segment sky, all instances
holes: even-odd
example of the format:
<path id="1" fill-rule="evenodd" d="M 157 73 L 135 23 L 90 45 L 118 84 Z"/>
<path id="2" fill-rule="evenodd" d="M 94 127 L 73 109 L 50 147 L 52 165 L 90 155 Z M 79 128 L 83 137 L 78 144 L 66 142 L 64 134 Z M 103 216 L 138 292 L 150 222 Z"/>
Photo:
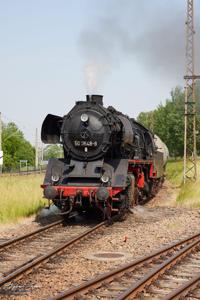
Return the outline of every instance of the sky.
<path id="1" fill-rule="evenodd" d="M 24 133 L 28 140 L 34 143 L 36 127 L 40 131 L 43 120 L 48 113 L 63 116 L 71 109 L 77 100 L 84 100 L 86 94 L 103 94 L 105 106 L 111 105 L 131 117 L 136 117 L 140 112 L 152 110 L 169 98 L 171 90 L 177 85 L 184 86 L 185 52 L 185 34 L 186 0 L 100 0 L 0 0 L 0 107 L 3 123 L 14 121 Z M 200 47 L 199 9 L 200 5 L 199 1 L 195 1 L 196 54 L 198 54 Z M 199 57 L 196 57 L 196 75 L 199 70 Z"/>

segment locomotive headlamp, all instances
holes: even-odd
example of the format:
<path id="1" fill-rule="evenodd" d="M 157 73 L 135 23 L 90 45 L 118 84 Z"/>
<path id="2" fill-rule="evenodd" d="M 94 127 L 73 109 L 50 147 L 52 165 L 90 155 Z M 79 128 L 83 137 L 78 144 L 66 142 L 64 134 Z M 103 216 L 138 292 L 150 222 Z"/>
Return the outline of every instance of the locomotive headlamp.
<path id="1" fill-rule="evenodd" d="M 58 182 L 59 180 L 59 175 L 52 175 L 51 178 L 53 182 Z"/>
<path id="2" fill-rule="evenodd" d="M 86 122 L 87 122 L 89 118 L 87 114 L 83 113 L 81 116 L 81 121 L 85 123 Z"/>
<path id="3" fill-rule="evenodd" d="M 107 174 L 103 174 L 105 175 L 102 175 L 101 180 L 103 183 L 107 183 L 109 180 L 110 179 L 108 175 Z"/>

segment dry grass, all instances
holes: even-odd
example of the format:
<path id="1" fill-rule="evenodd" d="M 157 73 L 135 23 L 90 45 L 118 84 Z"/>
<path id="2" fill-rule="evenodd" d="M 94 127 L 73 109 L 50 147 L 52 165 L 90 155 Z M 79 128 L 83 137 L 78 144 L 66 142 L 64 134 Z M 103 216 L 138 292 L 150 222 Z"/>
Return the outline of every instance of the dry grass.
<path id="1" fill-rule="evenodd" d="M 171 183 L 177 186 L 180 186 L 180 190 L 176 200 L 176 205 L 179 206 L 191 208 L 194 207 L 200 207 L 200 168 L 199 159 L 198 162 L 198 177 L 196 181 L 186 182 L 185 186 L 182 181 L 183 177 L 183 162 L 184 161 L 180 160 L 178 161 L 169 161 L 167 167 L 167 177 Z"/>
<path id="2" fill-rule="evenodd" d="M 167 174 L 167 179 L 173 184 L 177 186 L 180 186 L 182 184 L 183 174 L 183 161 L 181 160 L 170 160 L 167 164 L 166 172 Z"/>
<path id="3" fill-rule="evenodd" d="M 181 187 L 181 189 L 177 198 L 177 203 L 179 206 L 190 207 L 188 208 L 196 207 L 200 207 L 200 179 L 196 179 L 198 180 L 195 182 L 191 182 L 187 183 Z"/>
<path id="4" fill-rule="evenodd" d="M 42 197 L 42 190 L 40 187 L 40 185 L 43 181 L 44 174 L 39 174 L 35 175 L 30 175 L 14 176 L 0 177 L 0 222 L 4 223 L 12 221 L 17 221 L 21 217 L 29 216 L 37 211 L 41 207 L 42 207 L 45 201 Z"/>

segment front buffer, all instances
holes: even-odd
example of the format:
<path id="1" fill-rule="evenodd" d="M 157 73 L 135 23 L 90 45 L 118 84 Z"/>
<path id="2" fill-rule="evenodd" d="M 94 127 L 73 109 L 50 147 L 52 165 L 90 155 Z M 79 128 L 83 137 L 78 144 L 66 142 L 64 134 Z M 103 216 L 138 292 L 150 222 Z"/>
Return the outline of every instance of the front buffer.
<path id="1" fill-rule="evenodd" d="M 56 159 L 52 158 L 49 161 L 44 181 L 42 187 L 44 190 L 44 197 L 52 201 L 60 210 L 62 215 L 68 216 L 72 211 L 84 212 L 95 211 L 100 213 L 103 219 L 108 218 L 117 214 L 122 216 L 128 208 L 128 193 L 127 189 L 130 184 L 130 181 L 127 175 L 128 173 L 128 159 L 116 159 L 109 162 L 105 162 L 102 160 L 86 162 L 72 160 L 68 163 L 63 159 Z"/>

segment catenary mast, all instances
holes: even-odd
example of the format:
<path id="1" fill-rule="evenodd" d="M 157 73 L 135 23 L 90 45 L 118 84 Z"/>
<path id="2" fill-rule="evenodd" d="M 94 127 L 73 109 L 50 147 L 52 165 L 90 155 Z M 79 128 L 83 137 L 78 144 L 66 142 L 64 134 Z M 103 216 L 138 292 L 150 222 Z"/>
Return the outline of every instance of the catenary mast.
<path id="1" fill-rule="evenodd" d="M 195 81 L 200 78 L 200 76 L 195 75 L 194 66 L 194 33 L 195 35 L 194 26 L 194 9 L 193 0 L 187 0 L 187 8 L 186 31 L 186 73 L 184 77 L 185 81 L 185 120 L 184 143 L 184 173 L 183 177 L 184 183 L 188 180 L 196 180 L 197 174 L 196 149 L 196 109 L 195 86 Z"/>

